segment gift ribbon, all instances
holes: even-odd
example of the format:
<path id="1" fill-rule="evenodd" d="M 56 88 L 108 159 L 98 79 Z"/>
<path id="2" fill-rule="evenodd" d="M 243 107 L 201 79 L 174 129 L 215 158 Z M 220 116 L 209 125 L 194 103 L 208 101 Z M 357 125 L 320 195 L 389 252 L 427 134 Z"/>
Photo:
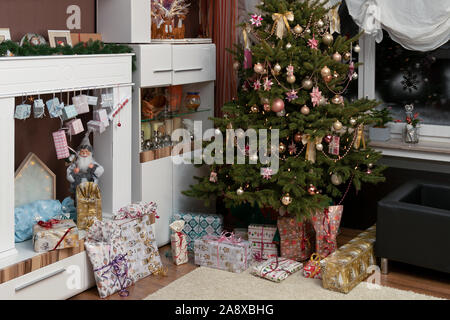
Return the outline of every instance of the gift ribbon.
<path id="1" fill-rule="evenodd" d="M 310 260 L 310 264 L 314 265 L 315 266 L 314 270 L 310 275 L 311 278 L 313 278 L 320 273 L 321 269 L 320 264 L 320 260 L 322 260 L 322 258 L 320 255 L 320 254 L 315 253 L 311 256 Z"/>
<path id="2" fill-rule="evenodd" d="M 186 240 L 186 245 L 183 249 L 182 244 L 184 236 L 185 235 L 181 232 L 176 232 L 177 236 L 178 234 L 179 240 L 180 254 L 174 257 L 176 261 L 180 256 L 184 251 L 184 254 L 187 255 L 187 242 Z"/>
<path id="3" fill-rule="evenodd" d="M 38 225 L 43 228 L 48 229 L 52 229 L 53 227 L 54 226 L 62 222 L 62 220 L 55 219 L 51 219 L 46 222 L 42 221 L 38 221 Z M 51 251 L 52 251 L 56 250 L 61 243 L 69 233 L 71 230 L 75 228 L 75 226 L 68 228 L 65 233 L 61 238 L 56 245 Z"/>
<path id="4" fill-rule="evenodd" d="M 279 13 L 274 13 L 272 16 L 274 23 L 272 30 L 272 35 L 276 29 L 276 34 L 278 38 L 282 39 L 284 36 L 286 30 L 286 28 L 289 33 L 290 29 L 290 28 L 288 20 L 293 20 L 294 16 L 292 12 L 293 11 L 288 11 L 283 14 Z"/>
<path id="5" fill-rule="evenodd" d="M 100 268 L 94 269 L 94 272 L 102 271 L 103 269 L 108 268 L 108 269 L 104 271 L 101 275 L 102 278 L 107 279 L 109 278 L 104 275 L 111 271 L 115 278 L 113 285 L 114 287 L 118 282 L 120 286 L 119 296 L 124 297 L 129 296 L 129 292 L 126 288 L 126 282 L 129 280 L 128 275 L 128 266 L 126 256 L 122 254 L 117 256 L 108 264 Z M 122 263 L 125 267 L 123 272 L 120 272 Z"/>
<path id="6" fill-rule="evenodd" d="M 289 275 L 293 274 L 290 271 L 283 268 L 279 268 L 279 259 L 277 255 L 275 258 L 276 259 L 275 262 L 273 262 L 268 266 L 266 267 L 270 269 L 270 270 L 263 274 L 262 273 L 262 277 L 266 277 L 269 274 L 273 272 L 282 271 L 286 272 Z M 275 265 L 273 268 L 274 263 Z"/>
<path id="7" fill-rule="evenodd" d="M 362 142 L 363 149 L 366 149 L 366 146 L 364 134 L 364 125 L 362 124 L 358 127 L 357 132 L 357 136 L 355 141 L 354 146 L 355 149 L 359 149 Z"/>

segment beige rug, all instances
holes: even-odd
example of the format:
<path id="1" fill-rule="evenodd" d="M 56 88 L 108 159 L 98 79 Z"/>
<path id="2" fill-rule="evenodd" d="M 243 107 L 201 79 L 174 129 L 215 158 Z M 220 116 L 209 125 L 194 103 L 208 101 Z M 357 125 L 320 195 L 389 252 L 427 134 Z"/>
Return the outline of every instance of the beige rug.
<path id="1" fill-rule="evenodd" d="M 238 274 L 204 267 L 200 267 L 175 281 L 146 298 L 146 300 L 433 300 L 438 298 L 419 294 L 409 291 L 404 291 L 387 287 L 381 287 L 377 289 L 369 289 L 366 283 L 362 283 L 347 295 L 330 291 L 321 287 L 321 280 L 308 279 L 304 278 L 301 270 L 280 283 L 276 283 L 251 275 L 248 271 L 241 274 Z"/>

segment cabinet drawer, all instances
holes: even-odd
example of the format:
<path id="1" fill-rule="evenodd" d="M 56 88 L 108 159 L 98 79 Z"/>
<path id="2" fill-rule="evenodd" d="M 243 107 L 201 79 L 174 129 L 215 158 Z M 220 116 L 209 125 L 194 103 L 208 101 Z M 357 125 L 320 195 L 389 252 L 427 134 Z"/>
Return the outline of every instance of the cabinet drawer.
<path id="1" fill-rule="evenodd" d="M 49 300 L 66 299 L 86 290 L 95 285 L 93 273 L 86 251 L 78 254 L 12 280 L 0 285 L 0 299 L 7 300 Z"/>
<path id="2" fill-rule="evenodd" d="M 208 44 L 198 44 L 194 45 L 173 45 L 173 79 L 172 83 L 176 85 L 201 82 L 215 80 L 215 49 L 214 45 Z"/>
<path id="3" fill-rule="evenodd" d="M 141 45 L 133 47 L 135 48 L 137 63 L 137 69 L 136 76 L 139 78 L 134 82 L 143 87 L 148 87 L 163 86 L 172 84 L 172 76 L 173 72 L 172 59 L 172 45 Z"/>

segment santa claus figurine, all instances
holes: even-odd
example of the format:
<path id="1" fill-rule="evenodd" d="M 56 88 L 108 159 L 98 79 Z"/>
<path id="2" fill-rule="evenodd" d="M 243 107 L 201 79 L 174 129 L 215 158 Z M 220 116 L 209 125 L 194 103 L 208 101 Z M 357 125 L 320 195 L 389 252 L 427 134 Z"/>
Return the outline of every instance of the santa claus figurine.
<path id="1" fill-rule="evenodd" d="M 75 193 L 78 185 L 85 182 L 93 182 L 97 184 L 99 179 L 104 173 L 104 168 L 98 163 L 97 163 L 93 157 L 93 149 L 90 143 L 88 134 L 83 138 L 82 142 L 78 148 L 77 157 L 75 161 L 68 167 L 67 172 L 67 179 L 71 184 L 70 191 Z"/>

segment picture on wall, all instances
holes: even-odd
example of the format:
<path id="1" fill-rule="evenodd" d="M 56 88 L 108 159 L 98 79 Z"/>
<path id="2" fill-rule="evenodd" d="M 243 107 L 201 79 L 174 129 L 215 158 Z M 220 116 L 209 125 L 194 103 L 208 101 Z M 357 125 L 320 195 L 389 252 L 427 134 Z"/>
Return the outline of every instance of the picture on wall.
<path id="1" fill-rule="evenodd" d="M 0 28 L 0 43 L 2 43 L 2 42 L 7 40 L 11 40 L 10 31 L 10 29 L 8 28 Z"/>
<path id="2" fill-rule="evenodd" d="M 49 30 L 48 33 L 50 46 L 54 48 L 58 46 L 72 46 L 71 36 L 69 30 Z"/>

